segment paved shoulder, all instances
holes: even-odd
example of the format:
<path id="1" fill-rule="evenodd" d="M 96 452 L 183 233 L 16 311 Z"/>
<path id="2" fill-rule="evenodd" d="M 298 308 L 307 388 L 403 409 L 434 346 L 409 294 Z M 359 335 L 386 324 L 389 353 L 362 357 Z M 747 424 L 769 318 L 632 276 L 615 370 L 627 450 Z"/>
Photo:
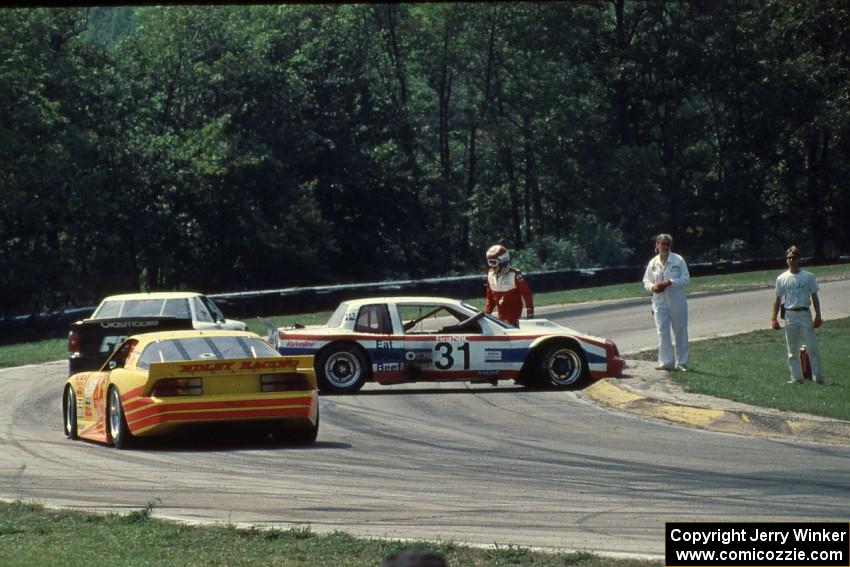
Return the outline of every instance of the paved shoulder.
<path id="1" fill-rule="evenodd" d="M 850 444 L 850 422 L 835 419 L 758 407 L 714 397 L 686 392 L 682 386 L 672 380 L 667 372 L 655 370 L 653 362 L 629 360 L 624 376 L 618 379 L 602 379 L 582 391 L 584 397 L 614 409 L 647 417 L 660 419 L 683 425 L 721 432 L 791 440 L 839 444 Z"/>

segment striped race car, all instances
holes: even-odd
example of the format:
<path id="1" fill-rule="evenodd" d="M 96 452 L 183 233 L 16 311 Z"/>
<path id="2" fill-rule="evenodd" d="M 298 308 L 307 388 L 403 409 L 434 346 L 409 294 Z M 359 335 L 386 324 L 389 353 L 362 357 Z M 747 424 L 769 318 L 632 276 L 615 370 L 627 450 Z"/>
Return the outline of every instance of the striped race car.
<path id="1" fill-rule="evenodd" d="M 324 326 L 303 326 L 283 327 L 272 330 L 268 340 L 284 355 L 314 355 L 317 381 L 321 392 L 356 392 L 369 380 L 384 384 L 426 381 L 473 381 L 497 384 L 499 380 L 511 380 L 530 387 L 575 387 L 593 378 L 620 376 L 625 366 L 616 345 L 610 340 L 582 334 L 544 319 L 522 320 L 518 329 L 461 301 L 447 298 L 414 296 L 361 299 L 341 302 Z"/>
<path id="2" fill-rule="evenodd" d="M 319 410 L 312 356 L 283 357 L 258 335 L 243 331 L 205 330 L 182 330 L 137 334 L 124 340 L 99 370 L 75 373 L 65 383 L 62 405 L 65 436 L 73 440 L 80 438 L 111 444 L 120 449 L 130 447 L 138 438 L 166 434 L 185 427 L 223 423 L 256 426 L 284 441 L 300 444 L 314 443 L 319 429 Z"/>

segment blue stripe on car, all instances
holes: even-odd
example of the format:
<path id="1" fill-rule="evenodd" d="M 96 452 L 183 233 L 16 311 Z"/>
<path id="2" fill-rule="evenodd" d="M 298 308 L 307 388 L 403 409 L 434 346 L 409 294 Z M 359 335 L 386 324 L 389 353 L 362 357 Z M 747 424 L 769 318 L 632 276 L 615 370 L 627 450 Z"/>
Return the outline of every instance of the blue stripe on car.
<path id="1" fill-rule="evenodd" d="M 502 363 L 520 363 L 525 361 L 528 354 L 528 349 L 513 349 L 487 348 L 485 351 L 485 363 L 491 363 L 495 364 Z M 585 357 L 588 364 L 605 364 L 607 360 L 606 355 L 601 355 L 588 351 L 584 351 Z M 494 359 L 490 359 L 491 353 L 501 352 L 501 357 Z"/>
<path id="2" fill-rule="evenodd" d="M 316 348 L 292 347 L 278 347 L 278 352 L 283 355 L 311 355 L 315 354 Z"/>

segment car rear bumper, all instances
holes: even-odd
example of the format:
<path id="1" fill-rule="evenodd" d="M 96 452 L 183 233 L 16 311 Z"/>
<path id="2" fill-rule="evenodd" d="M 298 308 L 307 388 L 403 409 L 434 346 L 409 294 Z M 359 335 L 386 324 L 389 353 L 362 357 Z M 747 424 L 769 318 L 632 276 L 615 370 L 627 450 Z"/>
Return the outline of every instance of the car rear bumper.
<path id="1" fill-rule="evenodd" d="M 182 426 L 229 422 L 275 421 L 282 422 L 295 426 L 314 426 L 318 420 L 318 397 L 316 391 L 293 392 L 272 396 L 217 399 L 208 396 L 163 398 L 142 397 L 125 402 L 125 414 L 128 426 L 133 435 L 142 437 L 164 434 Z"/>

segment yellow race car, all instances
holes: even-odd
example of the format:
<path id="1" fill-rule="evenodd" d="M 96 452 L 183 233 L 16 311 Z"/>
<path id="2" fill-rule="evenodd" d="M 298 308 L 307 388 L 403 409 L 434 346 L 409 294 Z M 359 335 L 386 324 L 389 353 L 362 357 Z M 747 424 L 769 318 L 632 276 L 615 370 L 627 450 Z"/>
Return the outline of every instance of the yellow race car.
<path id="1" fill-rule="evenodd" d="M 120 344 L 99 370 L 74 374 L 66 382 L 62 401 L 65 435 L 72 440 L 80 438 L 111 444 L 120 449 L 130 447 L 136 438 L 166 434 L 187 426 L 242 422 L 264 427 L 282 440 L 298 444 L 314 443 L 319 427 L 319 410 L 313 356 L 282 356 L 254 333 L 242 331 L 200 330 L 184 330 L 140 334 L 129 337 Z"/>

